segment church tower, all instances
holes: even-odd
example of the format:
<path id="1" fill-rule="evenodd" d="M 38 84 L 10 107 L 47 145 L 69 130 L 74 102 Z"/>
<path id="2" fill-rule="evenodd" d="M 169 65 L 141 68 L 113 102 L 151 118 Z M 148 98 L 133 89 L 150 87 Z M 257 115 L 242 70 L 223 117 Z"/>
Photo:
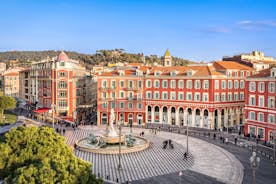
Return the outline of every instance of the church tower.
<path id="1" fill-rule="evenodd" d="M 164 55 L 163 66 L 167 67 L 168 66 L 172 66 L 172 58 L 168 49 L 167 49 Z"/>

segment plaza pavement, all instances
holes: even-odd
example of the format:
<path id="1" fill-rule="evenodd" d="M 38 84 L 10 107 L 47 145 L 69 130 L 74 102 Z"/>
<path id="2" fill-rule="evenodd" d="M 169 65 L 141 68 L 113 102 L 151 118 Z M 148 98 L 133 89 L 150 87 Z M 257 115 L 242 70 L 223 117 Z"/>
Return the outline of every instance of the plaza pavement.
<path id="1" fill-rule="evenodd" d="M 209 183 L 233 183 L 238 184 L 243 182 L 243 167 L 237 158 L 227 151 L 217 146 L 196 138 L 189 137 L 189 147 L 190 157 L 186 160 L 183 159 L 183 155 L 186 150 L 186 136 L 184 135 L 165 132 L 157 132 L 157 135 L 151 134 L 149 130 L 145 130 L 145 138 L 149 139 L 152 143 L 149 148 L 140 152 L 125 154 L 122 155 L 122 170 L 117 170 L 118 162 L 118 155 L 104 155 L 86 152 L 78 150 L 74 150 L 75 155 L 85 160 L 93 163 L 92 172 L 98 176 L 111 181 L 123 183 L 129 182 L 140 183 L 144 181 L 150 181 L 151 178 L 154 184 L 154 178 L 166 177 L 167 179 L 176 175 L 182 170 L 185 178 L 185 172 L 189 179 L 195 178 L 198 174 L 198 180 L 190 181 L 192 183 L 199 183 L 200 179 L 205 177 Z M 100 132 L 104 133 L 106 127 L 98 127 L 84 126 L 75 131 L 72 130 L 66 131 L 67 143 L 73 145 L 77 140 L 88 136 L 89 132 Z M 174 149 L 162 149 L 162 142 L 167 139 L 171 139 L 174 145 Z M 137 128 L 133 130 L 134 134 L 139 134 L 142 130 Z M 130 128 L 123 128 L 123 132 L 128 133 Z M 163 183 L 159 181 L 158 183 Z"/>

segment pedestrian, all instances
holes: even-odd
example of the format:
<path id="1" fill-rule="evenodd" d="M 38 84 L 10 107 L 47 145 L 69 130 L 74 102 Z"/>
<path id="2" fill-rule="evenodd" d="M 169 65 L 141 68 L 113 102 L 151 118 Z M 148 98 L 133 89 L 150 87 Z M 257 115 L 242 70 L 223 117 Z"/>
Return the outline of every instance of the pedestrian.
<path id="1" fill-rule="evenodd" d="M 155 129 L 155 136 L 157 133 L 157 129 Z"/>
<path id="2" fill-rule="evenodd" d="M 184 160 L 187 159 L 187 155 L 188 155 L 186 151 L 184 154 Z"/>
<path id="3" fill-rule="evenodd" d="M 222 137 L 222 143 L 224 143 L 225 139 L 226 138 Z"/>
<path id="4" fill-rule="evenodd" d="M 66 131 L 64 127 L 63 131 L 63 135 L 65 135 L 65 131 Z"/>
<path id="5" fill-rule="evenodd" d="M 237 145 L 237 137 L 235 137 L 235 145 Z"/>
<path id="6" fill-rule="evenodd" d="M 216 138 L 216 133 L 214 133 L 213 138 L 214 136 L 214 141 Z"/>

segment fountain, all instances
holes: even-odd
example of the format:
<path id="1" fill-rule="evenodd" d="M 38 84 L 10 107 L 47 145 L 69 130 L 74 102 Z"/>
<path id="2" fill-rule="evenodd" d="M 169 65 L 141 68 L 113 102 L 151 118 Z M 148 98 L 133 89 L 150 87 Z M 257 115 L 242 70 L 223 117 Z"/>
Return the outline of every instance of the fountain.
<path id="1" fill-rule="evenodd" d="M 106 133 L 98 136 L 96 136 L 92 133 L 90 133 L 88 137 L 81 139 L 76 142 L 77 147 L 81 150 L 95 153 L 108 154 L 117 154 L 119 153 L 118 148 L 120 141 L 121 143 L 121 153 L 128 153 L 140 151 L 146 149 L 149 145 L 149 141 L 146 139 L 142 137 L 137 136 L 133 136 L 132 134 L 125 135 L 125 134 L 118 135 L 114 127 L 115 117 L 114 109 L 111 109 L 110 117 L 109 126 Z"/>

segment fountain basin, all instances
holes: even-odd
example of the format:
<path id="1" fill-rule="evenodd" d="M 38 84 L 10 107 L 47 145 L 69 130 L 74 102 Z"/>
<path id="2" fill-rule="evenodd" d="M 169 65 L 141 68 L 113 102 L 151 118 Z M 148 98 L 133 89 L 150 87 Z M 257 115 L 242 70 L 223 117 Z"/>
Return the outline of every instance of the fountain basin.
<path id="1" fill-rule="evenodd" d="M 119 142 L 124 143 L 125 143 L 126 139 L 125 141 L 125 135 L 121 135 L 121 139 L 119 135 L 115 136 L 114 137 L 105 135 L 101 135 L 100 138 L 102 140 L 108 144 L 118 144 Z"/>
<path id="2" fill-rule="evenodd" d="M 84 138 L 77 141 L 76 142 L 77 149 L 80 149 L 78 150 L 89 152 L 101 154 L 119 154 L 119 144 L 115 144 L 113 143 L 107 144 L 107 147 L 103 148 L 99 148 L 101 147 L 96 144 L 90 144 L 88 138 Z M 136 140 L 133 146 L 131 147 L 126 146 L 126 144 L 121 144 L 121 154 L 130 153 L 141 151 L 146 149 L 149 147 L 150 143 L 148 140 L 142 137 L 138 136 L 133 136 Z M 103 137 L 101 136 L 100 136 L 101 138 Z"/>

